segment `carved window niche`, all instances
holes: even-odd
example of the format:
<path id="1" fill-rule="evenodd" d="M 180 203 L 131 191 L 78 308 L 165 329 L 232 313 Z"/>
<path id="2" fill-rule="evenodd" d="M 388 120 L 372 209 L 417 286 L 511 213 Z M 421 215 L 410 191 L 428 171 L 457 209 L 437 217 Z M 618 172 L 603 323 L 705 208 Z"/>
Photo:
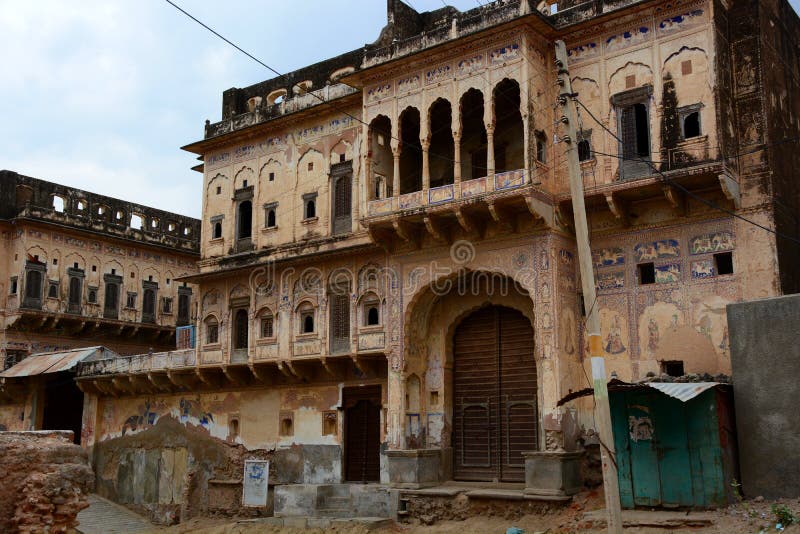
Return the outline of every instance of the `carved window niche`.
<path id="1" fill-rule="evenodd" d="M 178 288 L 178 309 L 177 326 L 187 326 L 190 322 L 190 308 L 192 289 L 185 285 Z"/>
<path id="2" fill-rule="evenodd" d="M 293 413 L 288 411 L 281 411 L 279 415 L 279 433 L 281 437 L 289 437 L 294 436 Z"/>
<path id="3" fill-rule="evenodd" d="M 337 411 L 322 411 L 322 435 L 331 435 L 335 436 L 338 432 L 338 415 Z"/>
<path id="4" fill-rule="evenodd" d="M 98 304 L 97 295 L 98 297 L 98 288 L 93 286 L 89 286 L 87 293 L 87 304 L 94 305 Z"/>
<path id="5" fill-rule="evenodd" d="M 18 289 L 18 277 L 15 276 L 10 278 L 9 289 L 9 295 L 17 295 Z"/>
<path id="6" fill-rule="evenodd" d="M 125 309 L 131 310 L 135 310 L 136 309 L 136 305 L 137 293 L 133 292 L 127 292 L 126 299 Z"/>
<path id="7" fill-rule="evenodd" d="M 272 202 L 263 205 L 264 210 L 265 223 L 264 230 L 274 231 L 278 228 L 277 221 L 277 214 L 278 202 Z"/>
<path id="8" fill-rule="evenodd" d="M 43 302 L 43 284 L 46 273 L 46 264 L 35 259 L 26 261 L 25 270 L 25 281 L 24 296 L 22 304 L 22 308 L 41 310 Z"/>
<path id="9" fill-rule="evenodd" d="M 173 311 L 173 299 L 170 297 L 162 297 L 162 303 L 161 308 L 162 314 L 167 315 L 172 315 Z"/>
<path id="10" fill-rule="evenodd" d="M 250 251 L 253 246 L 252 242 L 253 202 L 254 190 L 253 186 L 248 186 L 237 190 L 234 195 L 234 199 L 236 203 L 236 252 Z"/>
<path id="11" fill-rule="evenodd" d="M 219 341 L 219 323 L 216 317 L 212 316 L 208 316 L 204 321 L 205 337 L 205 345 L 218 345 Z"/>
<path id="12" fill-rule="evenodd" d="M 148 280 L 142 282 L 143 294 L 142 321 L 144 323 L 155 323 L 157 295 L 158 289 L 158 283 Z"/>
<path id="13" fill-rule="evenodd" d="M 83 283 L 85 278 L 85 274 L 83 269 L 73 268 L 67 268 L 67 274 L 69 278 L 69 289 L 67 313 L 80 314 L 81 312 Z"/>
<path id="14" fill-rule="evenodd" d="M 301 304 L 300 305 L 297 310 L 298 330 L 298 336 L 311 336 L 316 334 L 316 311 L 312 303 L 306 301 Z"/>
<path id="15" fill-rule="evenodd" d="M 363 298 L 361 307 L 362 323 L 362 328 L 381 327 L 381 304 L 376 294 L 369 293 Z"/>
<path id="16" fill-rule="evenodd" d="M 313 192 L 311 193 L 307 193 L 302 195 L 303 207 L 303 224 L 309 224 L 317 221 L 317 192 Z"/>
<path id="17" fill-rule="evenodd" d="M 105 291 L 103 316 L 106 318 L 117 319 L 119 314 L 119 299 L 122 283 L 122 277 L 113 273 L 104 275 Z"/>
<path id="18" fill-rule="evenodd" d="M 58 280 L 49 280 L 48 286 L 48 290 L 47 299 L 59 300 L 59 285 L 60 285 Z"/>
<path id="19" fill-rule="evenodd" d="M 649 176 L 652 172 L 651 163 L 650 106 L 650 101 L 653 91 L 652 86 L 648 85 L 613 95 L 611 99 L 616 113 L 618 137 L 621 141 L 619 145 L 620 160 L 619 165 L 619 176 L 621 180 L 629 180 Z"/>
<path id="20" fill-rule="evenodd" d="M 222 230 L 222 223 L 224 219 L 224 215 L 218 215 L 211 217 L 210 221 L 211 227 L 211 241 L 221 241 L 223 237 Z"/>
<path id="21" fill-rule="evenodd" d="M 266 308 L 259 313 L 258 318 L 259 333 L 258 340 L 259 344 L 270 344 L 275 342 L 276 338 L 276 321 L 272 311 Z"/>
<path id="22" fill-rule="evenodd" d="M 701 115 L 702 103 L 681 107 L 677 109 L 681 130 L 681 140 L 687 140 L 697 138 L 702 135 Z"/>

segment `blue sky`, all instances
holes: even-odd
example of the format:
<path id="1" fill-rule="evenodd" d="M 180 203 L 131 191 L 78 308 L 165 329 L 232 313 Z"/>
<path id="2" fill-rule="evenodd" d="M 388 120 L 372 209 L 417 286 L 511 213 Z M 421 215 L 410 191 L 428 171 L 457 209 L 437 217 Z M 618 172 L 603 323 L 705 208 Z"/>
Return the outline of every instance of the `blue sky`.
<path id="1" fill-rule="evenodd" d="M 200 217 L 200 174 L 189 169 L 197 161 L 178 147 L 202 137 L 204 120 L 220 120 L 222 91 L 231 87 L 242 87 L 273 77 L 270 72 L 199 27 L 164 1 L 81 0 L 77 2 L 50 0 L 0 0 L 0 63 L 4 70 L 0 93 L 5 121 L 0 133 L 0 167 L 25 174 L 164 209 Z M 353 49 L 375 40 L 385 22 L 386 0 L 268 0 L 260 2 L 241 0 L 177 0 L 178 4 L 279 71 L 286 72 Z M 442 0 L 410 0 L 415 8 L 422 11 L 441 8 Z M 475 7 L 478 0 L 450 0 L 449 4 L 463 10 Z M 790 1 L 797 11 L 800 0 Z"/>

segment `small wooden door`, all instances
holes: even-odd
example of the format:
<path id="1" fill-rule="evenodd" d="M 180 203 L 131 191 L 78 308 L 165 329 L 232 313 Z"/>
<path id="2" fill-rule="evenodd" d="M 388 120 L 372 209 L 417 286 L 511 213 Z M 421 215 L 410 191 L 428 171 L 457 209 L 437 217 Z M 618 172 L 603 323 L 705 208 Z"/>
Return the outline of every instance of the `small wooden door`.
<path id="1" fill-rule="evenodd" d="M 458 480 L 493 481 L 524 481 L 524 463 L 522 452 L 538 449 L 537 378 L 533 347 L 533 330 L 529 321 L 522 313 L 509 308 L 492 306 L 478 310 L 463 320 L 456 330 L 454 340 L 454 431 L 453 436 L 454 458 L 454 478 Z"/>
<path id="2" fill-rule="evenodd" d="M 343 400 L 345 412 L 344 430 L 345 434 L 345 480 L 353 482 L 375 482 L 380 480 L 380 430 L 381 390 L 380 386 L 368 386 L 357 388 L 345 388 L 343 392 Z"/>

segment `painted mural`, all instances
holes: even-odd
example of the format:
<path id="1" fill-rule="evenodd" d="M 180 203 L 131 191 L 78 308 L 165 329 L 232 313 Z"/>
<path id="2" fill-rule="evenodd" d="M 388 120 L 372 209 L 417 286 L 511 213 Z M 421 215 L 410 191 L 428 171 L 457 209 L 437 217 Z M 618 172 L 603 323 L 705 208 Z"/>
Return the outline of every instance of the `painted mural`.
<path id="1" fill-rule="evenodd" d="M 678 241 L 674 239 L 668 239 L 649 243 L 637 244 L 634 248 L 634 252 L 637 262 L 643 262 L 656 260 L 664 258 L 672 258 L 680 256 L 680 247 Z"/>
<path id="2" fill-rule="evenodd" d="M 731 232 L 718 232 L 701 235 L 690 239 L 690 253 L 694 255 L 699 254 L 710 253 L 722 251 L 729 251 L 734 249 L 734 240 Z"/>

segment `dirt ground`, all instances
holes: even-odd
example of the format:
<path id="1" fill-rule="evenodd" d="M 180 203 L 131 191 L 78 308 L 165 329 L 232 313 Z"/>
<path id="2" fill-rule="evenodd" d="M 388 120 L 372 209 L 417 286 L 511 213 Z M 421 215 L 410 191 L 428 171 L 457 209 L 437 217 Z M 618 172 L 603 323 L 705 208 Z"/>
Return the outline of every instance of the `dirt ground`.
<path id="1" fill-rule="evenodd" d="M 509 527 L 519 527 L 527 534 L 605 533 L 604 526 L 591 524 L 584 519 L 584 512 L 601 509 L 603 505 L 602 493 L 586 492 L 576 496 L 572 504 L 565 508 L 535 515 L 525 515 L 513 518 L 495 515 L 470 517 L 464 520 L 442 520 L 430 525 L 421 525 L 418 520 L 408 524 L 397 524 L 370 531 L 364 527 L 299 528 L 281 527 L 255 523 L 239 523 L 235 520 L 198 518 L 183 524 L 154 530 L 145 534 L 182 534 L 186 533 L 211 534 L 330 534 L 338 533 L 363 534 L 370 532 L 381 534 L 430 534 L 434 533 L 451 534 L 504 534 Z M 781 532 L 776 527 L 777 520 L 772 511 L 773 502 L 758 499 L 743 502 L 725 509 L 714 511 L 709 514 L 713 522 L 710 526 L 673 528 L 632 526 L 625 528 L 625 532 L 638 534 L 677 533 L 728 534 Z M 777 505 L 784 505 L 800 520 L 800 499 L 778 501 Z M 800 534 L 800 524 L 796 523 L 784 528 L 784 534 Z M 657 516 L 657 511 L 647 515 Z"/>

